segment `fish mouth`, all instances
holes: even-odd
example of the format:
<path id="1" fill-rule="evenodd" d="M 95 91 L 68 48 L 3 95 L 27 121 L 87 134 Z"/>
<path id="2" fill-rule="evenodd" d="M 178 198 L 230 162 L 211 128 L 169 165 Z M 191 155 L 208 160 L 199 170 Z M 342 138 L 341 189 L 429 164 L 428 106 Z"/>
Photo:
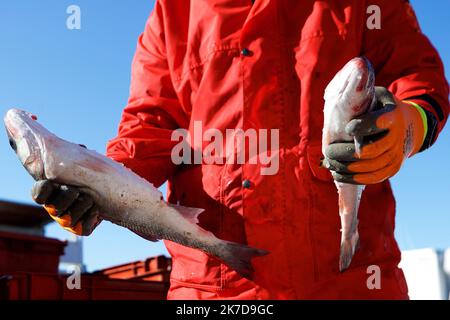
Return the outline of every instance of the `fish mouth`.
<path id="1" fill-rule="evenodd" d="M 7 128 L 7 134 L 10 147 L 17 153 L 17 145 L 11 134 Z"/>
<path id="2" fill-rule="evenodd" d="M 368 58 L 364 56 L 360 56 L 362 57 L 357 58 L 357 64 L 359 71 L 357 71 L 361 74 L 361 78 L 359 84 L 356 89 L 357 93 L 358 92 L 365 90 L 373 85 L 374 79 L 374 70 L 372 65 Z"/>
<path id="3" fill-rule="evenodd" d="M 361 92 L 373 85 L 374 79 L 373 73 L 373 68 L 369 60 L 366 57 L 362 56 L 360 57 L 356 57 L 351 60 L 340 70 L 338 74 L 341 73 L 340 83 L 339 86 L 340 88 L 337 94 L 342 97 L 348 98 L 350 92 Z"/>
<path id="4" fill-rule="evenodd" d="M 10 146 L 14 151 L 16 154 L 18 150 L 16 139 L 17 141 L 17 136 L 14 131 L 13 133 L 14 126 L 13 126 L 8 112 L 4 119 L 4 123 L 8 140 Z"/>
<path id="5" fill-rule="evenodd" d="M 41 150 L 38 139 L 30 128 L 30 124 L 21 115 L 21 110 L 11 109 L 7 113 L 4 119 L 4 122 L 10 147 L 12 148 L 25 168 L 34 179 L 41 179 L 45 176 L 44 169 L 44 164 L 42 159 Z M 33 120 L 35 119 L 29 117 Z"/>
<path id="6" fill-rule="evenodd" d="M 17 146 L 15 142 L 15 141 L 10 138 L 9 141 L 9 143 L 12 149 L 16 152 L 17 152 Z"/>

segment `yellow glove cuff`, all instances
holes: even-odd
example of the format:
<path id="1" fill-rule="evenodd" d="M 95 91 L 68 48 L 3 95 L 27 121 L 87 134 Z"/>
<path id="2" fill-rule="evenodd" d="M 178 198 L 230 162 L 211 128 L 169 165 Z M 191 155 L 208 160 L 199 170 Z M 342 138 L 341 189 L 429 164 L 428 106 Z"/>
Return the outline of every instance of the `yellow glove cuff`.
<path id="1" fill-rule="evenodd" d="M 415 107 L 418 111 L 421 117 L 423 123 L 424 129 L 424 134 L 422 140 L 422 145 L 427 135 L 428 129 L 428 122 L 426 114 L 422 107 L 416 103 L 411 101 L 405 100 L 401 101 L 408 104 L 409 104 Z"/>

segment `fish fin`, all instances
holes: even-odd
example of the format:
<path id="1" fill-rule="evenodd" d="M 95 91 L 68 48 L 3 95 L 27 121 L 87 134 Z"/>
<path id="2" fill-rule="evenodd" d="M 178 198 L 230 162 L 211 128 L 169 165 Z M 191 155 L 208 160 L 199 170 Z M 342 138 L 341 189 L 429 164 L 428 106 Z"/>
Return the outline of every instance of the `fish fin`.
<path id="1" fill-rule="evenodd" d="M 357 230 L 355 230 L 355 231 L 349 239 L 342 239 L 341 243 L 340 252 L 339 267 L 340 273 L 344 271 L 349 267 L 355 252 L 359 246 L 359 234 Z"/>
<path id="2" fill-rule="evenodd" d="M 168 203 L 168 206 L 173 208 L 179 212 L 185 219 L 195 224 L 199 224 L 198 216 L 205 210 L 200 208 L 187 207 Z"/>
<path id="3" fill-rule="evenodd" d="M 233 242 L 227 241 L 221 241 L 222 248 L 218 257 L 222 262 L 237 272 L 242 276 L 252 281 L 254 270 L 251 264 L 252 258 L 262 256 L 269 254 L 266 250 L 254 248 L 249 246 Z"/>

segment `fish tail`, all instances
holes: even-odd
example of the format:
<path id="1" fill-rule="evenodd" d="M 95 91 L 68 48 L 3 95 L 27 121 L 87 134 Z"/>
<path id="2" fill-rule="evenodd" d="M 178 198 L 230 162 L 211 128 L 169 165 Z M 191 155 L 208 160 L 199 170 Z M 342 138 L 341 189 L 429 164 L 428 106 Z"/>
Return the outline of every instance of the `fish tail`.
<path id="1" fill-rule="evenodd" d="M 341 220 L 341 244 L 340 249 L 339 270 L 342 272 L 348 268 L 355 252 L 359 241 L 358 224 L 358 212 L 361 195 L 365 187 L 361 185 L 353 185 L 342 183 L 336 183 L 339 194 L 339 212 Z"/>
<path id="2" fill-rule="evenodd" d="M 267 255 L 269 252 L 265 250 L 255 248 L 245 245 L 233 242 L 227 241 L 220 241 L 220 247 L 218 257 L 222 262 L 237 272 L 243 277 L 251 280 L 253 277 L 254 270 L 251 263 L 252 258 Z"/>
<path id="3" fill-rule="evenodd" d="M 349 266 L 352 260 L 354 254 L 359 244 L 359 234 L 357 230 L 355 230 L 353 234 L 348 238 L 342 238 L 341 242 L 340 251 L 339 268 L 340 272 L 342 272 L 346 270 Z"/>

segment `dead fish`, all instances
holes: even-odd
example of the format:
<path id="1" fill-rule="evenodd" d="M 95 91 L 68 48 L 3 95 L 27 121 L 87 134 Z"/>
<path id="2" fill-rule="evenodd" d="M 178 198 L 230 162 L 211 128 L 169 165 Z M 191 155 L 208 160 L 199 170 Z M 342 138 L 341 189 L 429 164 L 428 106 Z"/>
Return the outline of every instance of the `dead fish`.
<path id="1" fill-rule="evenodd" d="M 362 141 L 357 137 L 350 136 L 345 132 L 345 128 L 349 121 L 372 110 L 375 104 L 375 89 L 374 85 L 375 79 L 374 71 L 368 59 L 360 56 L 349 61 L 335 76 L 331 81 L 326 88 L 324 96 L 325 103 L 324 110 L 324 122 L 322 142 L 322 151 L 325 156 L 325 148 L 332 143 L 354 141 L 356 153 L 360 153 L 360 146 Z M 339 211 L 341 222 L 341 238 L 339 268 L 341 272 L 348 268 L 359 242 L 358 223 L 358 211 L 361 197 L 365 186 L 349 184 L 334 181 L 339 195 Z"/>
<path id="2" fill-rule="evenodd" d="M 140 177 L 122 165 L 92 150 L 87 149 L 77 144 L 66 141 L 56 136 L 37 122 L 37 118 L 28 112 L 16 109 L 11 109 L 5 114 L 4 121 L 10 144 L 28 173 L 36 180 L 48 179 L 60 184 L 76 186 L 93 198 L 101 213 L 102 218 L 132 231 L 148 240 L 164 239 L 173 241 L 183 245 L 201 250 L 215 257 L 246 278 L 252 278 L 253 271 L 251 258 L 266 255 L 267 251 L 254 248 L 241 244 L 222 240 L 198 226 L 198 216 L 204 209 L 191 208 L 171 205 L 163 201 L 163 195 L 151 183 Z"/>

